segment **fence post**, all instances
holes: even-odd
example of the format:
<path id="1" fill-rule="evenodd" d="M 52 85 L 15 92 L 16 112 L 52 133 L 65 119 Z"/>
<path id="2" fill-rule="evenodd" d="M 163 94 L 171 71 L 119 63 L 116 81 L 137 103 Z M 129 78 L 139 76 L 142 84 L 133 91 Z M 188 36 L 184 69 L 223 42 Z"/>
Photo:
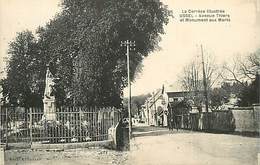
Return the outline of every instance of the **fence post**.
<path id="1" fill-rule="evenodd" d="M 8 111 L 7 109 L 9 108 L 5 107 L 3 108 L 5 108 L 6 122 L 6 131 L 5 129 L 6 135 L 6 149 L 8 146 L 8 113 L 7 115 Z"/>
<path id="2" fill-rule="evenodd" d="M 181 117 L 181 128 L 179 129 L 184 129 L 184 114 L 182 114 Z"/>
<path id="3" fill-rule="evenodd" d="M 30 143 L 32 146 L 32 139 L 33 141 L 32 137 L 33 139 L 32 134 L 32 108 L 29 108 L 29 113 L 30 119 L 29 123 L 30 135 Z"/>
<path id="4" fill-rule="evenodd" d="M 116 116 L 115 113 L 115 108 L 113 108 L 112 111 L 111 115 L 112 119 L 112 121 L 111 122 L 113 127 L 115 127 Z"/>
<path id="5" fill-rule="evenodd" d="M 80 128 L 79 132 L 80 130 L 79 135 L 80 136 L 79 141 L 83 141 L 82 134 L 82 126 L 81 125 L 82 121 L 81 117 L 82 113 L 82 110 L 80 106 L 79 109 L 79 130 Z"/>

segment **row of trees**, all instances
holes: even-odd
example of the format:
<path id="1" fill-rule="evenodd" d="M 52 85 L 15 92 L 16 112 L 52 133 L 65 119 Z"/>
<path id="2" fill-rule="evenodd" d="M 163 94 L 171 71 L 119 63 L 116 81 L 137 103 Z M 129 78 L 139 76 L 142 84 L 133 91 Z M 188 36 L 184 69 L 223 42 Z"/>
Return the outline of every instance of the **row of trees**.
<path id="1" fill-rule="evenodd" d="M 46 66 L 49 65 L 51 71 L 55 78 L 54 94 L 57 101 L 58 105 L 71 104 L 78 105 L 101 106 L 113 106 L 118 107 L 122 106 L 122 93 L 123 89 L 126 85 L 127 77 L 125 50 L 120 47 L 120 41 L 127 40 L 134 40 L 136 43 L 136 51 L 130 53 L 131 59 L 130 63 L 131 77 L 132 82 L 138 70 L 143 58 L 156 49 L 160 40 L 160 35 L 164 33 L 164 25 L 168 23 L 171 12 L 160 1 L 156 0 L 145 1 L 139 0 L 62 0 L 62 11 L 44 27 L 39 27 L 35 35 L 29 31 L 25 31 L 18 33 L 16 38 L 9 44 L 9 62 L 7 68 L 7 78 L 1 81 L 4 96 L 11 104 L 19 104 L 22 106 L 38 106 L 42 104 L 41 100 L 43 96 L 45 81 Z"/>
<path id="2" fill-rule="evenodd" d="M 207 86 L 207 93 L 209 100 L 209 107 L 213 110 L 217 110 L 222 105 L 229 102 L 232 97 L 237 99 L 237 105 L 242 106 L 249 106 L 255 103 L 259 103 L 260 101 L 259 97 L 260 85 L 259 79 L 260 57 L 260 48 L 258 50 L 244 57 L 240 56 L 236 56 L 233 61 L 222 65 L 218 65 L 214 59 L 214 57 L 209 54 L 206 54 L 204 59 L 205 78 Z M 182 75 L 179 79 L 182 86 L 184 90 L 191 91 L 189 96 L 193 101 L 196 106 L 201 106 L 205 101 L 205 97 L 203 85 L 203 76 L 202 59 L 197 57 L 192 60 L 189 64 L 185 66 L 183 70 Z"/>

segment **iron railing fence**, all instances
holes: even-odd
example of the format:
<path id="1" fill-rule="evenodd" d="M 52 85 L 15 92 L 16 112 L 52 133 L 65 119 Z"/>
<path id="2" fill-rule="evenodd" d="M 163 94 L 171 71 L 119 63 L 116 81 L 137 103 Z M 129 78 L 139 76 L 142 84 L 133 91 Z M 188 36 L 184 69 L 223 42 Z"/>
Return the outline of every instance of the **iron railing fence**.
<path id="1" fill-rule="evenodd" d="M 121 114 L 119 109 L 109 107 L 105 108 L 89 107 L 66 107 L 56 108 L 52 114 L 45 113 L 42 108 L 32 108 L 10 107 L 1 107 L 0 115 L 1 119 L 0 124 L 0 129 L 1 133 L 0 137 L 1 143 L 7 143 L 26 142 L 30 143 L 34 142 L 49 143 L 83 142 L 90 141 L 100 141 L 108 139 L 108 129 L 118 123 L 121 117 Z M 52 116 L 51 121 L 49 118 L 50 114 Z"/>
<path id="2" fill-rule="evenodd" d="M 0 108 L 0 143 L 3 144 L 1 143 L 6 143 L 7 139 L 7 126 L 8 128 L 7 120 L 8 116 L 7 114 L 7 110 L 3 108 Z"/>
<path id="3" fill-rule="evenodd" d="M 1 143 L 5 143 L 10 142 L 10 143 L 23 142 L 29 142 L 30 138 L 29 137 L 29 126 L 28 119 L 29 121 L 28 114 L 28 109 L 21 107 L 17 107 L 9 106 L 11 107 L 1 106 L 0 111 L 1 120 L 0 123 L 0 141 Z"/>

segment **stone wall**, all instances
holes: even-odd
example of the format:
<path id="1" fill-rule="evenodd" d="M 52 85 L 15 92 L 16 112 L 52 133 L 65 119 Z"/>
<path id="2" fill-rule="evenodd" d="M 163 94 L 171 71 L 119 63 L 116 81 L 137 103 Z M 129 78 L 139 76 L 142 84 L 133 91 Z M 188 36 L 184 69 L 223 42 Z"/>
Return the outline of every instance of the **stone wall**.
<path id="1" fill-rule="evenodd" d="M 190 116 L 184 115 L 183 115 L 181 120 L 180 121 L 179 125 L 184 129 L 188 129 L 200 131 L 204 131 L 225 132 L 238 132 L 259 133 L 260 131 L 260 105 L 258 104 L 256 105 L 251 106 L 253 107 L 238 107 L 225 111 L 217 111 L 206 113 L 192 113 L 188 115 Z M 188 116 L 189 120 L 186 120 Z"/>
<path id="2" fill-rule="evenodd" d="M 235 120 L 232 111 L 218 111 L 216 112 L 212 112 L 211 115 L 211 122 L 210 129 L 213 130 L 223 132 L 232 132 L 234 131 L 236 126 L 235 125 Z"/>
<path id="3" fill-rule="evenodd" d="M 244 107 L 232 108 L 231 110 L 235 120 L 235 131 L 240 132 L 259 132 L 259 127 L 260 123 L 259 119 L 260 111 L 260 105 L 255 105 L 252 107 Z"/>

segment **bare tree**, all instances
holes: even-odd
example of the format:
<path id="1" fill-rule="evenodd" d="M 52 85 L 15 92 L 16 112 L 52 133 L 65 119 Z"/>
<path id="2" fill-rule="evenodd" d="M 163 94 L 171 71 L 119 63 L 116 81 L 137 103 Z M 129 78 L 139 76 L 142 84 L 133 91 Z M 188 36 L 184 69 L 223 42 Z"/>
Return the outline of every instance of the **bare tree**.
<path id="1" fill-rule="evenodd" d="M 202 78 L 203 80 L 201 61 L 197 58 L 193 58 L 190 63 L 189 63 L 184 67 L 180 77 L 179 76 L 179 80 L 184 90 L 191 91 L 199 91 L 203 90 L 203 83 Z M 216 63 L 214 57 L 210 55 L 206 55 L 205 58 L 204 65 L 205 63 L 205 69 L 207 85 L 210 90 L 218 81 L 221 75 L 222 71 Z"/>
<path id="2" fill-rule="evenodd" d="M 184 67 L 180 77 L 179 76 L 179 81 L 184 89 L 185 90 L 189 91 L 189 93 L 190 93 L 188 97 L 193 100 L 194 104 L 197 106 L 201 106 L 202 103 L 204 99 L 203 90 L 203 76 L 202 63 L 200 57 L 196 57 L 192 59 L 190 63 L 189 63 Z M 206 53 L 204 57 L 205 74 L 208 91 L 211 91 L 212 87 L 217 83 L 221 76 L 220 76 L 222 71 L 216 63 L 214 56 L 210 55 L 211 54 Z"/>
<path id="3" fill-rule="evenodd" d="M 190 63 L 183 68 L 182 76 L 180 77 L 180 81 L 182 85 L 183 88 L 188 91 L 197 91 L 201 89 L 202 85 L 200 79 L 201 81 L 201 78 L 199 74 L 200 67 L 195 61 L 191 61 Z"/>
<path id="4" fill-rule="evenodd" d="M 257 51 L 248 55 L 244 57 L 240 56 L 239 55 L 235 57 L 233 61 L 230 65 L 226 64 L 225 63 L 223 67 L 226 72 L 222 76 L 225 81 L 237 82 L 243 85 L 247 82 L 251 82 L 256 79 L 256 75 L 259 71 L 260 67 L 260 49 L 257 50 Z"/>

